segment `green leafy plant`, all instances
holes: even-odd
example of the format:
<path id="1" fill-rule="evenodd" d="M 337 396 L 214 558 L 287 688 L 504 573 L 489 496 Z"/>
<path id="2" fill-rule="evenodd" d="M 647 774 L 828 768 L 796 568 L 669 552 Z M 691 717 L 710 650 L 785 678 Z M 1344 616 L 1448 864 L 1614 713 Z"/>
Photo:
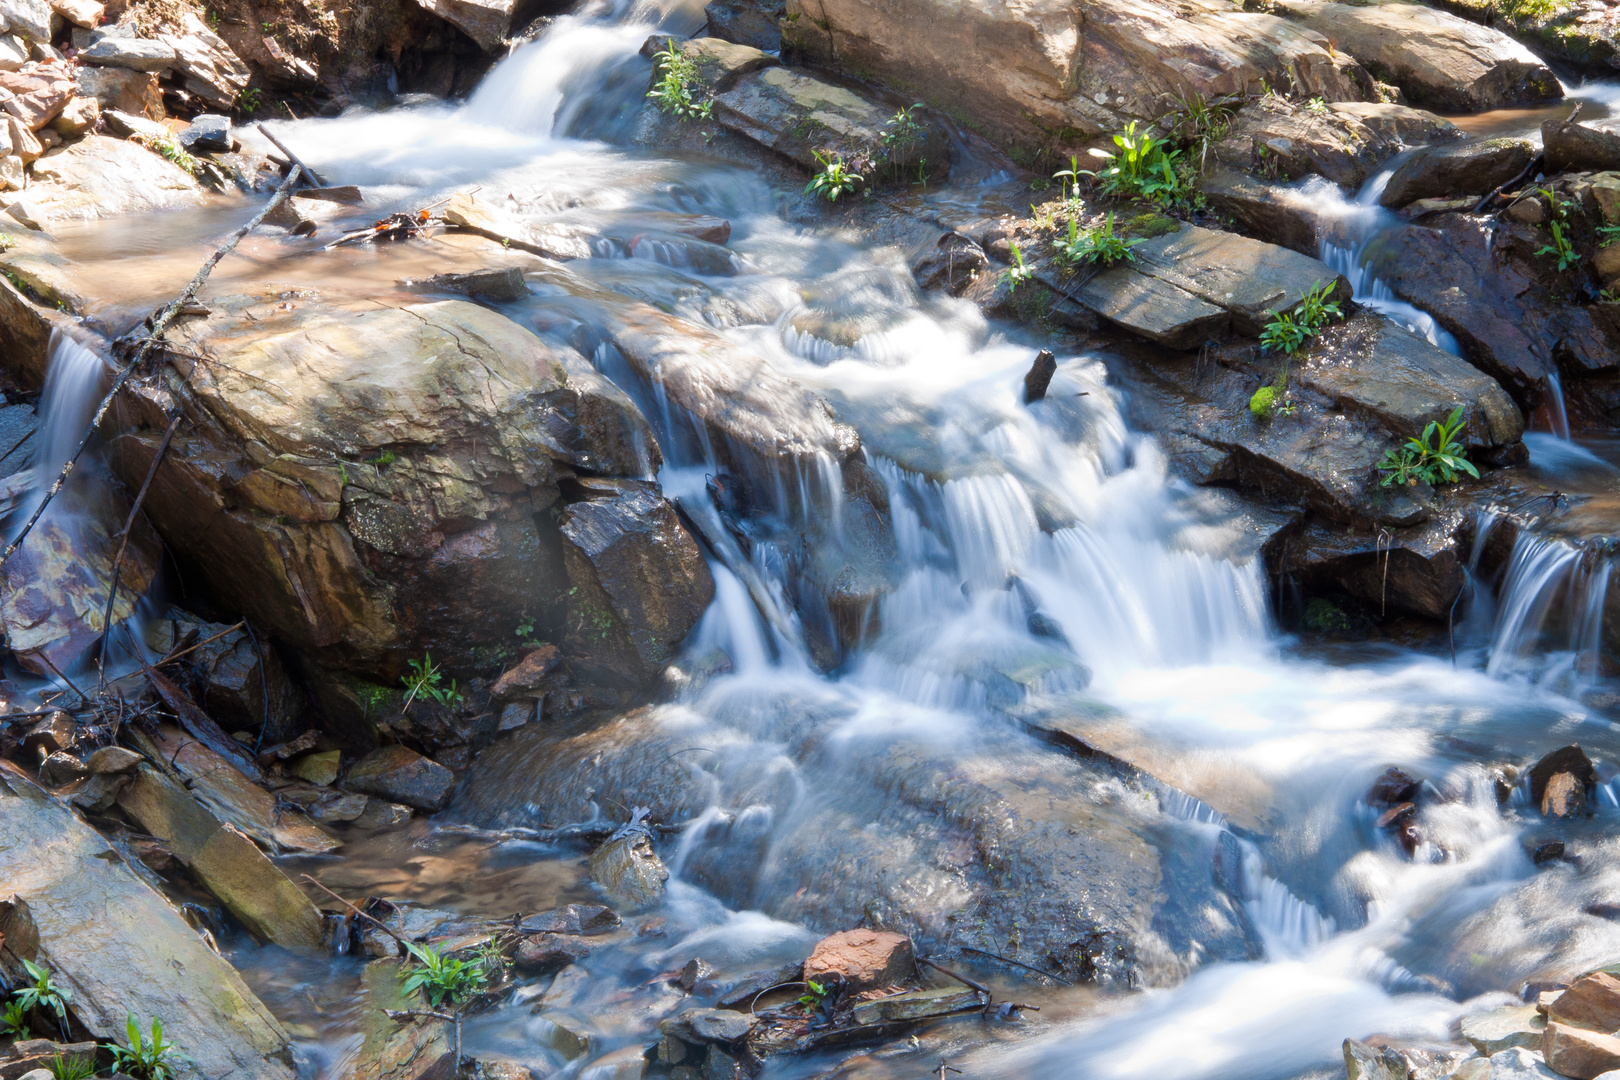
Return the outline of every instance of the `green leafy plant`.
<path id="1" fill-rule="evenodd" d="M 481 968 L 488 983 L 498 983 L 504 979 L 508 964 L 508 959 L 495 940 L 492 938 L 482 943 L 476 951 L 475 961 Z"/>
<path id="2" fill-rule="evenodd" d="M 1351 628 L 1350 620 L 1338 606 L 1327 600 L 1320 598 L 1313 598 L 1307 603 L 1304 616 L 1304 621 L 1307 628 L 1317 632 L 1340 633 L 1348 632 Z"/>
<path id="3" fill-rule="evenodd" d="M 840 157 L 816 151 L 815 156 L 822 166 L 805 187 L 805 194 L 820 194 L 834 203 L 842 195 L 853 191 L 858 183 L 863 182 L 864 177 L 852 171 Z"/>
<path id="4" fill-rule="evenodd" d="M 1548 222 L 1548 227 L 1551 237 L 1551 242 L 1536 251 L 1535 255 L 1551 255 L 1557 257 L 1557 269 L 1561 273 L 1578 264 L 1580 260 L 1564 231 L 1563 223 L 1554 219 Z"/>
<path id="5" fill-rule="evenodd" d="M 1269 352 L 1279 352 L 1290 356 L 1294 355 L 1329 322 L 1343 317 L 1342 305 L 1338 301 L 1329 299 L 1332 282 L 1317 282 L 1290 312 L 1267 312 L 1268 320 L 1261 331 L 1260 340 L 1262 348 Z"/>
<path id="6" fill-rule="evenodd" d="M 393 692 L 384 687 L 372 684 L 360 684 L 357 689 L 357 693 L 361 700 L 364 714 L 369 717 L 372 712 L 387 701 Z"/>
<path id="7" fill-rule="evenodd" d="M 1413 486 L 1420 480 L 1433 486 L 1456 482 L 1465 473 L 1477 479 L 1480 475 L 1476 467 L 1467 460 L 1465 446 L 1456 438 L 1466 423 L 1465 407 L 1458 406 L 1444 422 L 1431 421 L 1420 436 L 1410 438 L 1400 448 L 1391 448 L 1376 468 L 1384 475 L 1380 486 Z"/>
<path id="8" fill-rule="evenodd" d="M 366 463 L 379 470 L 394 463 L 396 456 L 393 451 L 389 450 L 383 452 L 373 459 L 369 459 Z"/>
<path id="9" fill-rule="evenodd" d="M 38 1009 L 54 1012 L 65 1033 L 66 1029 L 67 1004 L 73 999 L 69 988 L 58 986 L 54 981 L 48 969 L 23 958 L 22 964 L 27 974 L 34 982 L 13 992 L 13 999 L 26 1013 Z"/>
<path id="10" fill-rule="evenodd" d="M 150 1038 L 143 1034 L 134 1014 L 127 1016 L 128 1048 L 113 1044 L 104 1044 L 103 1049 L 109 1052 L 114 1060 L 114 1070 L 137 1080 L 171 1080 L 178 1062 L 186 1059 L 177 1052 L 174 1044 L 164 1041 L 161 1020 L 154 1016 L 151 1021 Z"/>
<path id="11" fill-rule="evenodd" d="M 900 108 L 885 124 L 885 129 L 881 138 L 886 149 L 892 150 L 909 144 L 922 136 L 924 129 L 922 124 L 915 115 L 915 110 L 922 108 L 923 103 L 916 103 L 912 105 Z"/>
<path id="12" fill-rule="evenodd" d="M 1197 154 L 1199 171 L 1203 169 L 1209 148 L 1226 136 L 1235 113 L 1233 97 L 1212 99 L 1196 91 L 1179 95 L 1180 106 L 1158 121 L 1159 125 Z"/>
<path id="13" fill-rule="evenodd" d="M 1002 280 L 1007 286 L 1010 291 L 1016 291 L 1018 287 L 1033 276 L 1033 268 L 1027 266 L 1021 249 L 1017 242 L 1009 240 L 1009 247 L 1014 260 L 1013 265 L 1002 272 Z"/>
<path id="14" fill-rule="evenodd" d="M 1329 322 L 1343 317 L 1342 306 L 1337 300 L 1329 300 L 1333 286 L 1333 282 L 1319 282 L 1306 292 L 1296 307 L 1296 317 L 1300 322 L 1313 330 L 1319 329 Z"/>
<path id="15" fill-rule="evenodd" d="M 458 1004 L 483 988 L 487 981 L 486 969 L 477 961 L 470 962 L 448 956 L 430 945 L 406 942 L 405 947 L 416 962 L 402 985 L 402 990 L 406 995 L 419 990 L 428 1005 L 437 1006 L 448 998 L 452 1004 Z"/>
<path id="16" fill-rule="evenodd" d="M 1063 199 L 1066 203 L 1077 203 L 1079 198 L 1079 178 L 1083 175 L 1095 175 L 1079 168 L 1079 157 L 1071 154 L 1069 169 L 1059 171 L 1053 174 L 1053 179 L 1060 181 L 1062 185 Z"/>
<path id="17" fill-rule="evenodd" d="M 93 1058 L 84 1054 L 68 1057 L 59 1054 L 54 1057 L 50 1068 L 55 1080 L 87 1080 L 94 1076 L 95 1067 Z"/>
<path id="18" fill-rule="evenodd" d="M 1071 265 L 1086 263 L 1099 263 L 1104 266 L 1111 266 L 1122 260 L 1134 260 L 1133 248 L 1145 241 L 1141 239 L 1125 239 L 1114 232 L 1114 213 L 1109 211 L 1103 225 L 1080 230 L 1076 218 L 1070 217 L 1067 239 L 1055 242 L 1059 258 Z"/>
<path id="19" fill-rule="evenodd" d="M 170 162 L 193 176 L 197 175 L 201 168 L 200 162 L 185 150 L 173 136 L 158 136 L 136 132 L 128 138 L 133 141 L 158 154 Z"/>
<path id="20" fill-rule="evenodd" d="M 535 636 L 535 621 L 531 618 L 515 627 L 515 634 L 524 644 L 533 647 L 539 647 L 544 643 Z"/>
<path id="21" fill-rule="evenodd" d="M 805 983 L 808 992 L 798 998 L 798 1002 L 812 1009 L 819 1009 L 826 1000 L 830 992 L 828 988 L 823 984 L 814 980 L 810 980 Z"/>
<path id="22" fill-rule="evenodd" d="M 661 111 L 682 121 L 707 120 L 712 116 L 712 99 L 697 100 L 698 92 L 694 86 L 700 77 L 695 63 L 681 52 L 673 38 L 667 44 L 667 49 L 654 55 L 654 67 L 657 80 L 646 95 Z"/>
<path id="23" fill-rule="evenodd" d="M 1117 151 L 1111 152 L 1093 149 L 1090 153 L 1111 163 L 1098 171 L 1080 170 L 1095 177 L 1101 191 L 1106 195 L 1147 198 L 1165 204 L 1174 203 L 1186 193 L 1182 175 L 1175 170 L 1175 162 L 1181 151 L 1167 149 L 1168 142 L 1140 130 L 1136 121 L 1131 121 L 1122 133 L 1112 136 Z"/>
<path id="24" fill-rule="evenodd" d="M 1599 226 L 1596 230 L 1602 238 L 1600 247 L 1607 247 L 1620 240 L 1620 225 Z M 8 238 L 0 237 L 0 243 Z"/>
<path id="25" fill-rule="evenodd" d="M 257 88 L 247 88 L 240 92 L 237 99 L 237 105 L 244 113 L 251 114 L 255 112 L 260 102 L 261 91 Z"/>
<path id="26" fill-rule="evenodd" d="M 422 661 L 408 660 L 412 673 L 402 677 L 401 682 L 409 693 L 400 709 L 405 710 L 419 696 L 424 696 L 446 707 L 459 707 L 465 700 L 464 694 L 458 690 L 456 680 L 451 679 L 448 687 L 441 686 L 444 672 L 432 662 L 430 653 L 425 653 Z"/>
<path id="27" fill-rule="evenodd" d="M 30 1029 L 27 1022 L 28 1011 L 18 1002 L 14 1000 L 7 1003 L 0 1012 L 0 1033 L 22 1041 L 30 1038 Z"/>
<path id="28" fill-rule="evenodd" d="M 1324 98 L 1317 96 L 1311 98 L 1302 104 L 1301 108 L 1306 112 L 1318 116 L 1326 116 L 1329 112 L 1329 108 Z"/>

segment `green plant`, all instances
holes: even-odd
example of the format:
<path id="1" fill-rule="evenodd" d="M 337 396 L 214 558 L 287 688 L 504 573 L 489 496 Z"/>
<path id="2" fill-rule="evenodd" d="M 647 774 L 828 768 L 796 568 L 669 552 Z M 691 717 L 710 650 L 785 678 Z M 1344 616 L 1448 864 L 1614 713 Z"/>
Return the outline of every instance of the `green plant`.
<path id="1" fill-rule="evenodd" d="M 811 1009 L 819 1009 L 826 1000 L 830 992 L 825 985 L 814 980 L 810 980 L 805 983 L 808 992 L 796 1000 Z"/>
<path id="2" fill-rule="evenodd" d="M 378 470 L 393 464 L 396 459 L 395 453 L 390 450 L 383 452 L 375 458 L 369 459 L 366 463 L 371 465 Z"/>
<path id="3" fill-rule="evenodd" d="M 1280 390 L 1274 385 L 1265 385 L 1256 390 L 1249 402 L 1249 407 L 1251 414 L 1258 418 L 1269 418 L 1280 394 Z"/>
<path id="4" fill-rule="evenodd" d="M 1093 175 L 1079 168 L 1079 160 L 1077 155 L 1070 155 L 1070 169 L 1059 171 L 1053 174 L 1053 179 L 1058 180 L 1062 183 L 1063 197 L 1064 202 L 1078 202 L 1079 194 L 1079 178 L 1083 175 Z"/>
<path id="5" fill-rule="evenodd" d="M 1007 286 L 1010 291 L 1016 291 L 1018 286 L 1033 276 L 1033 268 L 1027 266 L 1020 247 L 1016 241 L 1009 240 L 1009 247 L 1014 261 L 1012 266 L 1002 272 L 1002 280 Z"/>
<path id="6" fill-rule="evenodd" d="M 1563 225 L 1558 219 L 1548 221 L 1552 242 L 1535 251 L 1535 255 L 1552 255 L 1557 257 L 1557 269 L 1561 274 L 1579 263 L 1579 257 L 1564 232 Z"/>
<path id="7" fill-rule="evenodd" d="M 1167 142 L 1138 129 L 1137 121 L 1131 121 L 1122 133 L 1114 135 L 1115 153 L 1094 149 L 1089 153 L 1112 163 L 1098 171 L 1080 170 L 1084 174 L 1094 176 L 1103 194 L 1124 197 L 1143 197 L 1166 204 L 1173 203 L 1186 194 L 1182 176 L 1174 167 L 1180 151 L 1166 149 Z"/>
<path id="8" fill-rule="evenodd" d="M 1349 631 L 1351 627 L 1349 619 L 1338 606 L 1322 598 L 1313 598 L 1307 603 L 1304 616 L 1304 621 L 1307 628 L 1318 632 L 1341 633 Z"/>
<path id="9" fill-rule="evenodd" d="M 1476 467 L 1466 459 L 1466 447 L 1456 438 L 1466 422 L 1465 408 L 1459 405 L 1444 422 L 1431 421 L 1420 436 L 1410 438 L 1400 448 L 1391 448 L 1376 468 L 1384 475 L 1380 486 L 1414 485 L 1420 480 L 1433 486 L 1455 482 L 1465 473 L 1477 479 L 1480 475 Z"/>
<path id="10" fill-rule="evenodd" d="M 1145 242 L 1141 239 L 1125 239 L 1114 232 L 1114 213 L 1108 212 L 1103 225 L 1080 230 L 1075 217 L 1070 217 L 1067 240 L 1055 242 L 1059 258 L 1071 265 L 1086 263 L 1099 263 L 1105 266 L 1111 266 L 1122 260 L 1134 261 L 1133 247 Z"/>
<path id="11" fill-rule="evenodd" d="M 515 634 L 524 644 L 533 647 L 540 647 L 543 643 L 535 635 L 535 621 L 531 618 L 515 627 Z"/>
<path id="12" fill-rule="evenodd" d="M 244 112 L 250 114 L 255 113 L 260 101 L 261 91 L 257 88 L 247 88 L 240 92 L 237 99 L 238 107 Z"/>
<path id="13" fill-rule="evenodd" d="M 55 1013 L 59 1023 L 66 1033 L 67 1003 L 73 999 L 69 988 L 58 986 L 54 981 L 49 970 L 23 958 L 21 962 L 29 978 L 34 980 L 33 985 L 27 985 L 13 992 L 13 999 L 26 1013 L 38 1009 L 45 1009 Z"/>
<path id="14" fill-rule="evenodd" d="M 905 145 L 921 137 L 924 128 L 913 113 L 924 106 L 921 102 L 900 109 L 886 122 L 882 140 L 886 148 L 892 150 L 897 147 Z"/>
<path id="15" fill-rule="evenodd" d="M 402 985 L 402 992 L 408 994 L 420 990 L 425 1001 L 431 1006 L 437 1006 L 447 998 L 456 1005 L 484 987 L 488 979 L 484 967 L 476 961 L 470 962 L 450 957 L 430 945 L 406 942 L 405 947 L 416 962 Z"/>
<path id="16" fill-rule="evenodd" d="M 66 1057 L 57 1053 L 52 1062 L 51 1071 L 56 1080 L 89 1080 L 94 1076 L 95 1068 L 93 1057 L 84 1055 Z"/>
<path id="17" fill-rule="evenodd" d="M 1308 99 L 1301 107 L 1304 111 L 1313 115 L 1322 116 L 1328 115 L 1329 109 L 1325 99 L 1319 96 Z"/>
<path id="18" fill-rule="evenodd" d="M 822 166 L 805 187 L 805 194 L 821 194 L 834 203 L 843 194 L 853 191 L 858 183 L 863 181 L 864 177 L 850 170 L 840 157 L 816 151 L 815 156 Z"/>
<path id="19" fill-rule="evenodd" d="M 698 92 L 695 87 L 699 74 L 695 63 L 681 52 L 672 37 L 667 44 L 667 49 L 654 55 L 654 68 L 658 79 L 646 95 L 663 112 L 683 121 L 698 119 L 707 120 L 712 117 L 712 100 L 706 98 L 700 101 L 695 99 Z"/>
<path id="20" fill-rule="evenodd" d="M 176 1052 L 174 1045 L 164 1040 L 160 1018 L 152 1017 L 150 1039 L 143 1034 L 134 1014 L 127 1016 L 128 1047 L 104 1043 L 103 1048 L 111 1054 L 114 1060 L 114 1070 L 137 1080 L 171 1080 L 178 1062 L 185 1059 Z"/>
<path id="21" fill-rule="evenodd" d="M 372 684 L 365 683 L 358 685 L 357 694 L 362 702 L 364 715 L 369 717 L 372 711 L 382 705 L 393 692 L 384 687 Z"/>
<path id="22" fill-rule="evenodd" d="M 0 1034 L 8 1035 L 20 1041 L 30 1038 L 30 1031 L 27 1021 L 28 1010 L 23 1007 L 20 1002 L 10 1001 L 0 1012 Z"/>
<path id="23" fill-rule="evenodd" d="M 487 982 L 498 983 L 504 978 L 508 965 L 507 957 L 495 940 L 492 938 L 482 943 L 476 951 L 475 961 L 481 968 Z"/>
<path id="24" fill-rule="evenodd" d="M 173 136 L 157 136 L 135 132 L 129 139 L 156 153 L 194 177 L 200 171 L 201 166 L 197 159 L 188 153 Z"/>
<path id="25" fill-rule="evenodd" d="M 1260 342 L 1263 349 L 1269 352 L 1280 352 L 1291 356 L 1298 352 L 1315 331 L 1298 321 L 1292 312 L 1268 313 L 1269 318 L 1260 335 Z"/>
<path id="26" fill-rule="evenodd" d="M 401 682 L 409 692 L 400 709 L 405 710 L 418 696 L 425 696 L 446 707 L 459 707 L 465 700 L 464 694 L 459 691 L 456 681 L 452 678 L 448 687 L 441 687 L 443 676 L 442 670 L 433 664 L 430 653 L 425 653 L 422 661 L 408 660 L 412 673 L 402 677 Z"/>
<path id="27" fill-rule="evenodd" d="M 1318 282 L 1304 294 L 1295 309 L 1296 317 L 1301 323 L 1314 331 L 1324 326 L 1329 322 L 1343 317 L 1342 306 L 1337 300 L 1329 300 L 1333 286 L 1333 282 Z"/>
<path id="28" fill-rule="evenodd" d="M 1235 112 L 1232 97 L 1212 99 L 1196 91 L 1179 95 L 1180 107 L 1172 111 L 1158 121 L 1160 126 L 1182 141 L 1188 148 L 1196 151 L 1199 161 L 1199 172 L 1203 170 L 1209 147 L 1225 137 Z"/>

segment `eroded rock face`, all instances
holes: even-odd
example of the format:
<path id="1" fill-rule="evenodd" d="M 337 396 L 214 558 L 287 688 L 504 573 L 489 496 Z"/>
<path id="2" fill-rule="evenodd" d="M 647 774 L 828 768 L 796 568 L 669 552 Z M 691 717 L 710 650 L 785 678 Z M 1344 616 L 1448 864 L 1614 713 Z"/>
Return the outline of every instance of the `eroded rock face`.
<path id="1" fill-rule="evenodd" d="M 1450 122 L 1431 113 L 1394 104 L 1374 102 L 1342 102 L 1316 110 L 1274 95 L 1246 105 L 1234 118 L 1228 133 L 1215 148 L 1215 158 L 1220 162 L 1280 179 L 1297 180 L 1308 175 L 1320 175 L 1345 187 L 1359 188 L 1385 160 L 1409 146 L 1460 140 L 1464 134 Z"/>

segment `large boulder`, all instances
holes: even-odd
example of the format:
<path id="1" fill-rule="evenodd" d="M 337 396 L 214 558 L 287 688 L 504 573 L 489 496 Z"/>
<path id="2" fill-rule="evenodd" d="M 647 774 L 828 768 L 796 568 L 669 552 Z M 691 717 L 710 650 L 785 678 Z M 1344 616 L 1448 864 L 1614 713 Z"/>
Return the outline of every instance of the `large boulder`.
<path id="1" fill-rule="evenodd" d="M 499 54 L 505 46 L 507 38 L 535 17 L 553 5 L 540 0 L 416 0 L 420 6 L 463 32 L 486 53 Z"/>
<path id="2" fill-rule="evenodd" d="M 856 72 L 872 72 L 899 87 L 923 88 L 929 103 L 966 117 L 992 139 L 1017 145 L 1046 145 L 1052 132 L 1072 130 L 1086 137 L 1120 130 L 1129 119 L 1151 119 L 1176 106 L 1179 95 L 1192 91 L 1210 98 L 1258 89 L 1263 83 L 1331 101 L 1370 100 L 1377 96 L 1371 75 L 1323 35 L 1278 17 L 1222 0 L 1114 2 L 1110 0 L 1047 0 L 938 5 L 930 0 L 899 0 L 879 5 L 860 0 L 788 0 L 783 43 L 815 60 Z"/>
<path id="3" fill-rule="evenodd" d="M 1570 121 L 1549 120 L 1542 123 L 1541 129 L 1545 160 L 1545 170 L 1548 175 L 1566 171 L 1583 170 L 1595 171 L 1620 169 L 1620 136 L 1605 130 Z"/>
<path id="4" fill-rule="evenodd" d="M 1268 95 L 1241 108 L 1214 152 L 1217 161 L 1284 180 L 1297 180 L 1309 175 L 1320 175 L 1345 187 L 1359 188 L 1384 161 L 1407 147 L 1461 139 L 1464 134 L 1447 120 L 1433 114 L 1391 103 L 1347 102 L 1315 107 Z"/>
<path id="5" fill-rule="evenodd" d="M 194 178 L 158 154 L 132 142 L 100 135 L 90 135 L 50 150 L 34 163 L 27 201 L 47 229 L 50 221 L 100 218 L 201 204 L 206 195 Z"/>
<path id="6" fill-rule="evenodd" d="M 1535 147 L 1527 139 L 1483 139 L 1429 147 L 1416 152 L 1397 167 L 1380 196 L 1380 202 L 1387 207 L 1401 207 L 1419 199 L 1451 196 L 1484 195 L 1521 174 L 1535 155 Z"/>
<path id="7" fill-rule="evenodd" d="M 1411 102 L 1424 107 L 1453 112 L 1478 112 L 1515 104 L 1559 99 L 1564 95 L 1556 74 L 1523 45 L 1502 32 L 1426 6 L 1394 0 L 1352 4 L 1321 0 L 1282 0 L 1278 7 L 1290 18 L 1322 34 L 1382 78 L 1397 85 Z"/>

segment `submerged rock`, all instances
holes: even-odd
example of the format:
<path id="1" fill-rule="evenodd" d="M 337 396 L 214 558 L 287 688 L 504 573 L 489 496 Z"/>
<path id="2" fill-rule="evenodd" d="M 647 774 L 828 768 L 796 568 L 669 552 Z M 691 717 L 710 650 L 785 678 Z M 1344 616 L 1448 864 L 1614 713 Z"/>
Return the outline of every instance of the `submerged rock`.
<path id="1" fill-rule="evenodd" d="M 1596 774 L 1590 759 L 1579 745 L 1571 745 L 1552 752 L 1541 759 L 1531 768 L 1529 778 L 1531 803 L 1540 809 L 1544 816 L 1561 818 L 1581 816 L 1586 812 L 1589 800 L 1595 794 Z"/>
<path id="2" fill-rule="evenodd" d="M 669 873 L 653 849 L 649 831 L 637 824 L 633 824 L 622 829 L 592 852 L 589 862 L 591 878 L 614 898 L 634 907 L 650 906 L 662 898 Z"/>

